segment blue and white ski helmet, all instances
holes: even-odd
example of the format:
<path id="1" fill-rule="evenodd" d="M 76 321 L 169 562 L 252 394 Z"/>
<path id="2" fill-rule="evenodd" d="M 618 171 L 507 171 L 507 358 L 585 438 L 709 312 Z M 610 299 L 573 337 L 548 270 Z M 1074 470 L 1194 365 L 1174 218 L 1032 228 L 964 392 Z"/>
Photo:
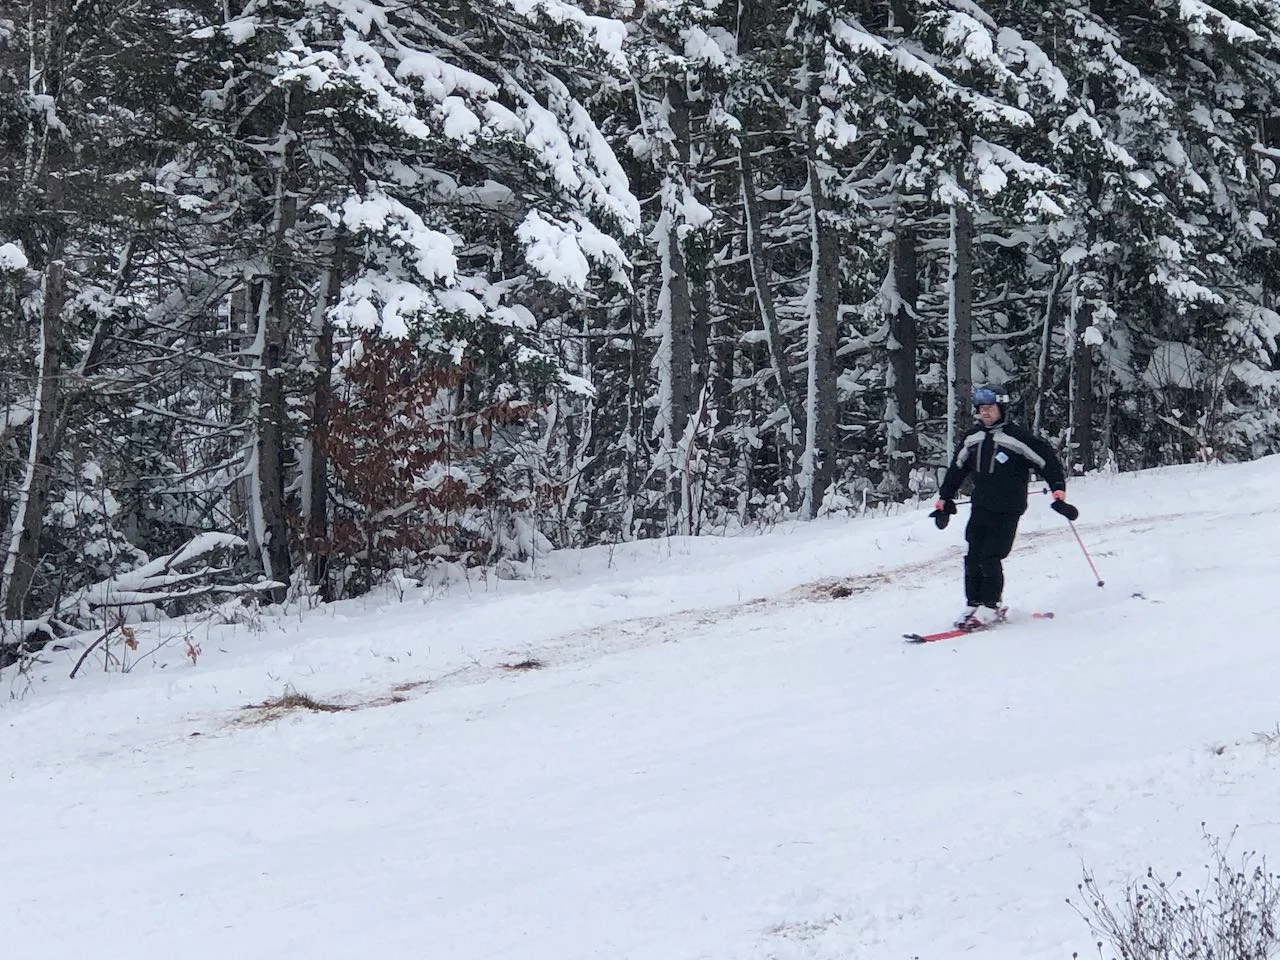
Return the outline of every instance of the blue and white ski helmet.
<path id="1" fill-rule="evenodd" d="M 989 385 L 975 386 L 972 392 L 972 403 L 975 413 L 980 406 L 994 404 L 998 406 L 1003 414 L 1011 398 L 1002 388 Z"/>

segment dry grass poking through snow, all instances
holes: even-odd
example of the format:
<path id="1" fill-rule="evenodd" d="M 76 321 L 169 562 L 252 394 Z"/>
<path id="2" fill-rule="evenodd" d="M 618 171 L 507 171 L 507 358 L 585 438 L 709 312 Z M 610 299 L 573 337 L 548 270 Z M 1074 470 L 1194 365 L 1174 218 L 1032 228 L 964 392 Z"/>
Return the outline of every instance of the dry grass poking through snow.
<path id="1" fill-rule="evenodd" d="M 253 724 L 266 722 L 277 719 L 286 714 L 297 711 L 306 711 L 318 713 L 333 713 L 351 710 L 353 706 L 319 700 L 290 686 L 281 695 L 253 704 L 248 704 L 241 708 L 247 714 L 241 722 Z"/>

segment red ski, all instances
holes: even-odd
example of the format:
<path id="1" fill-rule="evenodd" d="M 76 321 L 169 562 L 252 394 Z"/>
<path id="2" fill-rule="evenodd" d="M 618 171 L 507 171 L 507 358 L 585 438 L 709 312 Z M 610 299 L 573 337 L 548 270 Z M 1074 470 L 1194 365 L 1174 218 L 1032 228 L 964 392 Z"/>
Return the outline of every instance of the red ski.
<path id="1" fill-rule="evenodd" d="M 1008 622 L 1007 620 L 1000 620 L 988 625 L 980 625 L 968 628 L 954 628 L 944 631 L 927 634 L 912 633 L 903 635 L 907 642 L 920 644 L 951 639 L 974 633 L 983 631 Z M 1052 619 L 1055 615 L 1051 612 L 1035 612 L 1031 614 L 1031 619 Z"/>

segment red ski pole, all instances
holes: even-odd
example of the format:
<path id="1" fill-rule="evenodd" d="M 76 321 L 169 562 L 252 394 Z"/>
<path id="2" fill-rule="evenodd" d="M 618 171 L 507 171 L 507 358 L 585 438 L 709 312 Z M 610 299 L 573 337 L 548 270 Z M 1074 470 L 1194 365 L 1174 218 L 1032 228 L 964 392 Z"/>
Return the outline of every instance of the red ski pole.
<path id="1" fill-rule="evenodd" d="M 1105 585 L 1105 581 L 1099 576 L 1097 569 L 1084 543 L 1074 525 L 1074 521 L 1067 519 L 1076 540 L 1080 547 L 1091 569 L 1096 581 L 1096 585 L 1101 588 Z M 1048 494 L 1051 492 L 1047 486 L 1041 489 L 1041 494 Z"/>
<path id="2" fill-rule="evenodd" d="M 1096 567 L 1087 549 L 1074 525 L 1074 522 L 1069 520 L 1068 522 L 1077 541 L 1088 562 L 1091 569 L 1096 580 L 1096 585 L 1100 588 L 1104 586 L 1105 581 L 1100 578 Z"/>

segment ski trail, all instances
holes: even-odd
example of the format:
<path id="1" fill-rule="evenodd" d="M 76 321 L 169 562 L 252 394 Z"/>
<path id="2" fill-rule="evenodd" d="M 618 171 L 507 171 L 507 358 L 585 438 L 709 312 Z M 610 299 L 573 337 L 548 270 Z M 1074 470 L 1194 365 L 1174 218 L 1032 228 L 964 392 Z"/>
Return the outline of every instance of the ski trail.
<path id="1" fill-rule="evenodd" d="M 884 590 L 928 591 L 944 582 L 951 591 L 960 578 L 963 547 L 951 545 L 931 556 L 863 573 L 819 578 L 776 595 L 708 608 L 691 608 L 666 614 L 620 619 L 529 643 L 513 645 L 454 667 L 397 683 L 372 696 L 334 695 L 325 699 L 351 710 L 390 706 L 447 689 L 490 682 L 500 678 L 517 679 L 519 673 L 571 667 L 645 648 L 700 639 L 722 627 L 817 604 L 846 603 L 853 621 L 859 601 Z M 1215 515 L 1210 511 L 1158 515 L 1091 527 L 1077 522 L 1083 536 L 1095 536 L 1102 545 L 1097 555 L 1105 558 L 1158 523 L 1190 522 Z M 1037 555 L 1058 544 L 1077 551 L 1070 526 L 1030 530 L 1020 535 L 1009 562 Z M 888 630 L 883 639 L 899 639 L 904 632 L 942 630 L 947 624 L 920 623 L 905 618 L 899 631 Z M 1141 593 L 1124 596 L 1120 583 L 1101 601 L 1107 605 L 1148 598 Z M 1020 627 L 1029 609 L 1013 611 L 1008 627 Z M 1060 613 L 1043 604 L 1034 608 L 1039 612 Z M 246 720 L 241 713 L 232 718 L 233 724 Z"/>

